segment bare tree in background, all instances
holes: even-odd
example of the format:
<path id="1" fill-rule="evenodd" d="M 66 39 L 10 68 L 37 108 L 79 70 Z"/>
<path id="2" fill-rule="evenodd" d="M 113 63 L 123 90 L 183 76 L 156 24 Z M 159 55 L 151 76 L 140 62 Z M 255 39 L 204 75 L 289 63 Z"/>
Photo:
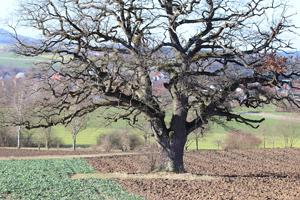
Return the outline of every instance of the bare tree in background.
<path id="1" fill-rule="evenodd" d="M 204 126 L 199 129 L 196 130 L 189 134 L 188 138 L 187 136 L 187 141 L 185 146 L 187 150 L 190 145 L 194 142 L 195 142 L 197 152 L 199 149 L 199 141 L 202 137 L 203 140 L 205 140 L 205 138 L 209 133 L 211 129 L 210 125 L 209 124 L 205 124 Z"/>
<path id="2" fill-rule="evenodd" d="M 151 125 L 149 121 L 148 122 L 147 118 L 143 118 L 145 119 L 142 119 L 142 122 L 136 123 L 137 124 L 133 127 L 135 128 L 141 132 L 142 132 L 143 137 L 144 139 L 144 143 L 146 147 L 151 141 L 150 142 L 151 137 L 153 134 L 152 130 L 151 129 Z"/>
<path id="3" fill-rule="evenodd" d="M 219 147 L 223 144 L 224 140 L 224 137 L 220 136 L 222 137 L 214 138 L 212 139 L 211 143 L 215 145 L 215 147 L 216 145 L 219 150 L 221 148 Z"/>
<path id="4" fill-rule="evenodd" d="M 275 131 L 271 129 L 273 128 L 267 126 L 267 125 L 264 121 L 261 126 L 260 126 L 258 130 L 260 135 L 261 135 L 262 140 L 263 144 L 263 148 L 266 148 L 266 144 L 268 140 L 268 137 L 272 137 L 274 133 L 271 132 Z M 274 142 L 275 142 L 273 139 L 273 149 L 274 147 Z M 274 140 L 274 137 L 273 138 Z"/>
<path id="5" fill-rule="evenodd" d="M 58 148 L 62 142 L 60 137 L 56 135 L 52 127 L 50 127 L 42 129 L 42 134 L 38 136 L 41 137 L 37 139 L 41 140 L 40 139 L 44 140 L 45 147 L 48 151 L 49 149 L 52 145 L 56 145 Z"/>
<path id="6" fill-rule="evenodd" d="M 46 128 L 43 130 L 44 134 L 45 144 L 45 148 L 49 150 L 50 147 L 52 142 L 53 136 L 53 134 L 52 127 L 47 127 L 49 128 Z"/>
<path id="7" fill-rule="evenodd" d="M 14 138 L 14 134 L 11 134 L 11 127 L 7 126 L 8 122 L 8 116 L 9 110 L 12 106 L 12 101 L 11 88 L 13 88 L 13 83 L 12 79 L 7 79 L 3 80 L 4 79 L 0 80 L 0 91 L 1 95 L 0 102 L 0 146 L 4 147 L 5 146 L 13 146 L 16 144 Z"/>
<path id="8" fill-rule="evenodd" d="M 26 147 L 31 147 L 37 145 L 33 142 L 35 142 L 34 139 L 35 138 L 37 133 L 36 130 L 32 129 L 33 130 L 24 129 L 23 127 L 22 136 L 22 141 L 21 139 L 22 145 L 24 145 Z"/>
<path id="9" fill-rule="evenodd" d="M 87 128 L 87 126 L 88 118 L 85 116 L 81 117 L 77 117 L 72 120 L 68 125 L 67 127 L 68 131 L 72 134 L 73 142 L 73 149 L 75 152 L 76 148 L 76 138 L 78 134 L 79 133 Z"/>
<path id="10" fill-rule="evenodd" d="M 297 141 L 299 141 L 300 138 L 299 123 L 297 122 L 286 120 L 281 120 L 275 125 L 275 129 L 274 129 L 277 134 L 281 139 L 280 141 L 283 141 L 283 147 L 293 147 Z"/>
<path id="11" fill-rule="evenodd" d="M 39 78 L 45 85 L 39 90 L 48 91 L 52 95 L 39 102 L 41 115 L 57 116 L 55 121 L 44 119 L 37 121 L 29 121 L 25 123 L 28 128 L 47 127 L 60 123 L 70 123 L 74 117 L 80 117 L 103 106 L 119 108 L 119 112 L 109 116 L 107 120 L 116 121 L 123 119 L 134 125 L 141 113 L 148 117 L 156 140 L 161 149 L 161 168 L 169 171 L 184 172 L 183 156 L 184 148 L 188 135 L 208 122 L 214 116 L 247 124 L 254 127 L 263 120 L 252 120 L 230 111 L 230 103 L 235 100 L 241 105 L 254 108 L 285 99 L 297 105 L 289 95 L 265 92 L 264 87 L 281 87 L 285 79 L 299 75 L 296 66 L 288 65 L 290 61 L 275 54 L 276 52 L 291 47 L 290 41 L 283 40 L 285 32 L 292 32 L 293 28 L 287 17 L 287 7 L 283 1 L 246 0 L 238 3 L 228 0 L 177 1 L 171 0 L 128 1 L 102 0 L 85 1 L 55 0 L 37 0 L 35 1 L 21 1 L 18 24 L 39 30 L 43 36 L 40 41 L 24 41 L 15 34 L 17 42 L 14 48 L 17 54 L 31 56 L 49 54 L 53 56 L 52 62 L 46 62 Z M 152 91 L 150 71 L 160 71 L 168 74 L 169 78 L 163 85 L 167 94 L 171 99 L 168 106 Z M 194 113 L 194 118 L 188 120 L 188 113 Z M 79 109 L 73 112 L 70 108 L 75 106 Z M 242 96 L 236 94 L 237 89 L 242 92 Z"/>
<path id="12" fill-rule="evenodd" d="M 27 78 L 18 78 L 14 77 L 12 78 L 4 79 L 0 79 L 0 88 L 1 94 L 0 107 L 4 113 L 5 117 L 4 118 L 5 124 L 12 127 L 14 126 L 17 127 L 17 147 L 21 149 L 21 132 L 24 127 L 22 124 L 30 118 L 31 110 L 34 103 L 33 97 L 30 97 L 30 92 L 33 86 L 27 83 Z M 11 133 L 6 133 L 12 136 L 16 135 Z"/>
<path id="13" fill-rule="evenodd" d="M 11 112 L 13 119 L 13 120 L 16 124 L 20 124 L 18 125 L 17 138 L 18 143 L 17 146 L 19 150 L 21 147 L 21 131 L 22 127 L 21 125 L 24 120 L 25 122 L 26 117 L 28 117 L 30 116 L 26 116 L 28 107 L 28 103 L 29 103 L 26 98 L 26 92 L 23 90 L 27 89 L 22 85 L 18 85 L 17 87 L 16 85 L 12 91 L 11 90 L 12 94 L 14 111 Z"/>

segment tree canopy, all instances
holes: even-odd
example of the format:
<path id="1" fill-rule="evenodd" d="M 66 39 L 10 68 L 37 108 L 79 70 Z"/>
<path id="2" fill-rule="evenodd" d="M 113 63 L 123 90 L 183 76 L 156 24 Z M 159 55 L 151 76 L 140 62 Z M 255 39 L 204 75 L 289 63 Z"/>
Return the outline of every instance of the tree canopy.
<path id="1" fill-rule="evenodd" d="M 69 123 L 74 117 L 84 115 L 101 107 L 117 107 L 124 111 L 107 117 L 109 120 L 116 121 L 120 119 L 128 120 L 133 125 L 142 113 L 148 117 L 157 142 L 162 149 L 162 168 L 172 171 L 184 172 L 183 159 L 183 151 L 187 136 L 196 129 L 201 127 L 214 117 L 221 117 L 250 125 L 254 127 L 263 120 L 252 120 L 232 111 L 230 107 L 233 103 L 255 108 L 264 104 L 275 103 L 284 99 L 298 107 L 291 95 L 280 93 L 273 88 L 283 88 L 283 84 L 289 84 L 292 89 L 298 86 L 291 79 L 299 75 L 297 65 L 293 64 L 291 58 L 285 58 L 276 53 L 291 47 L 291 43 L 284 37 L 285 32 L 293 32 L 294 27 L 289 20 L 288 7 L 284 1 L 246 0 L 238 3 L 230 0 L 125 0 L 37 0 L 20 2 L 20 25 L 37 29 L 42 33 L 41 39 L 36 41 L 28 41 L 20 39 L 15 35 L 17 42 L 14 48 L 17 54 L 29 56 L 48 54 L 54 57 L 51 62 L 39 63 L 44 67 L 35 76 L 41 87 L 39 91 L 48 92 L 39 103 L 40 107 L 37 111 L 42 120 L 25 123 L 28 128 L 46 127 L 61 123 Z M 163 92 L 158 92 L 152 87 L 151 72 L 162 72 L 166 74 Z M 166 116 L 168 111 L 172 111 L 170 121 Z M 76 110 L 71 112 L 75 106 Z"/>

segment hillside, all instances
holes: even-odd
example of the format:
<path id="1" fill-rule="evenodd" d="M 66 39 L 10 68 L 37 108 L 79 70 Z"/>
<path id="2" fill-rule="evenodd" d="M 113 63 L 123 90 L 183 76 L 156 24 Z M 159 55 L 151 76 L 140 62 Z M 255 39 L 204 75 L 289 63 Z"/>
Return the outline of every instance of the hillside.
<path id="1" fill-rule="evenodd" d="M 14 43 L 14 38 L 11 37 L 11 32 L 8 31 L 4 29 L 0 29 L 0 44 L 10 44 Z M 19 36 L 22 40 L 27 39 L 32 41 L 36 39 L 33 38 L 24 36 L 21 35 Z"/>

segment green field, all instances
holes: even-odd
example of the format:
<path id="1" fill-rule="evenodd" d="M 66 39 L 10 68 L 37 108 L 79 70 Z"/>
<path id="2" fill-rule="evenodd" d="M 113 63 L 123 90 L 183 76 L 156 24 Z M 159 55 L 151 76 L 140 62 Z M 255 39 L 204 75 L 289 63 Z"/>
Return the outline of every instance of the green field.
<path id="1" fill-rule="evenodd" d="M 0 65 L 2 66 L 13 67 L 30 68 L 35 67 L 34 61 L 35 62 L 37 62 L 50 60 L 54 57 L 51 55 L 44 55 L 36 57 L 31 57 L 21 56 L 17 55 L 12 52 L 0 51 Z"/>
<path id="2" fill-rule="evenodd" d="M 96 145 L 96 140 L 99 135 L 105 133 L 116 130 L 117 129 L 126 131 L 139 132 L 130 128 L 125 121 L 121 121 L 112 124 L 108 126 L 105 126 L 105 121 L 98 118 L 97 112 L 92 114 L 91 113 L 90 124 L 92 125 L 82 132 L 78 134 L 77 139 L 77 145 L 80 146 Z M 227 133 L 232 130 L 227 130 L 223 127 L 215 123 L 213 124 L 210 132 L 206 135 L 204 139 L 199 139 L 199 149 L 217 149 L 217 146 L 211 142 L 215 139 L 222 138 L 224 139 Z M 262 126 L 268 126 L 271 132 L 274 125 L 278 123 L 283 120 L 271 118 L 267 118 L 258 129 L 254 129 L 249 126 L 233 121 L 226 122 L 226 125 L 231 128 L 237 130 L 246 130 L 260 138 L 262 138 L 261 131 Z M 72 146 L 72 136 L 67 130 L 64 126 L 61 125 L 54 128 L 55 134 L 62 138 L 64 145 Z M 274 147 L 276 148 L 285 146 L 284 145 L 281 138 L 277 136 L 275 138 L 267 135 L 266 140 L 266 148 L 273 148 L 273 139 L 274 141 Z M 196 145 L 195 140 L 188 149 L 191 150 L 196 149 Z M 253 119 L 260 119 L 260 117 L 249 115 L 246 117 Z M 295 147 L 300 147 L 300 140 L 295 143 Z M 294 114 L 288 115 L 286 112 L 285 116 L 294 116 Z M 298 123 L 297 121 L 292 123 Z M 140 134 L 142 138 L 142 133 L 140 133 Z M 277 113 L 278 115 L 281 113 Z M 299 135 L 300 138 L 300 132 Z"/>
<path id="3" fill-rule="evenodd" d="M 255 135 L 259 138 L 263 138 L 261 133 L 264 126 L 267 127 L 268 131 L 270 132 L 274 131 L 273 129 L 274 125 L 286 120 L 271 118 L 265 118 L 265 121 L 261 123 L 260 127 L 256 129 L 253 128 L 244 124 L 241 124 L 234 121 L 226 122 L 226 125 L 236 130 L 246 130 Z M 221 138 L 225 138 L 227 133 L 231 131 L 225 129 L 221 126 L 217 124 L 213 124 L 211 130 L 204 139 L 199 139 L 199 149 L 217 149 L 217 146 L 211 142 L 215 139 Z M 280 148 L 284 147 L 284 142 L 283 142 L 281 137 L 277 136 L 266 136 L 266 148 L 273 148 L 273 140 L 274 142 L 274 148 Z M 272 114 L 281 116 L 294 117 L 296 118 L 298 116 L 294 113 L 288 113 L 274 112 L 273 110 Z M 299 138 L 295 143 L 294 147 L 300 147 L 300 128 L 298 138 Z M 261 117 L 249 115 L 248 114 L 247 118 L 256 119 L 258 120 L 262 118 Z M 196 149 L 196 144 L 194 141 L 189 148 L 187 148 L 191 150 Z M 266 110 L 262 110 L 262 111 L 266 112 L 270 111 L 267 108 Z M 292 123 L 298 124 L 299 122 L 294 121 L 296 122 L 289 122 Z M 264 147 L 262 143 L 261 148 Z"/>
<path id="4" fill-rule="evenodd" d="M 114 199 L 118 200 L 129 199 L 133 200 L 144 199 L 136 195 L 127 193 L 117 182 L 109 179 L 98 179 L 94 178 L 82 179 L 71 179 L 70 174 L 93 173 L 96 171 L 87 164 L 83 159 L 41 159 L 39 160 L 0 160 L 0 199 L 15 199 L 42 200 L 63 199 L 67 200 L 86 199 Z"/>
<path id="5" fill-rule="evenodd" d="M 134 130 L 128 125 L 126 121 L 122 120 L 117 121 L 119 122 L 108 124 L 108 122 L 104 119 L 100 117 L 105 113 L 104 109 L 99 109 L 88 115 L 89 120 L 87 128 L 78 134 L 76 138 L 77 140 L 76 144 L 79 146 L 83 146 L 96 145 L 97 143 L 97 137 L 101 134 L 110 132 L 118 129 L 121 130 L 128 132 L 136 132 L 136 130 Z M 58 137 L 62 139 L 62 144 L 64 145 L 71 146 L 73 142 L 72 134 L 70 132 L 64 125 L 60 125 L 53 127 L 53 134 Z M 112 113 L 114 112 L 118 112 L 117 109 L 112 108 L 108 112 Z M 39 131 L 40 130 L 36 130 L 35 132 Z"/>

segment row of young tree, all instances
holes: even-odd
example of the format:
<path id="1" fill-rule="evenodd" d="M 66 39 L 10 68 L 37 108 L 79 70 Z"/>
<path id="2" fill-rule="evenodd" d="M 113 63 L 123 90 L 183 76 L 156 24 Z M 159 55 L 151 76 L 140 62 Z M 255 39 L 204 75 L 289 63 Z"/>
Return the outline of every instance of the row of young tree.
<path id="1" fill-rule="evenodd" d="M 284 95 L 276 90 L 264 90 L 265 87 L 273 88 L 277 87 L 282 88 L 284 83 L 289 84 L 291 88 L 298 88 L 287 79 L 294 79 L 300 75 L 297 64 L 290 58 L 284 58 L 276 53 L 291 47 L 291 43 L 284 34 L 293 32 L 295 28 L 289 19 L 289 7 L 285 1 L 263 0 L 247 0 L 239 2 L 228 0 L 197 0 L 193 1 L 163 0 L 95 0 L 91 1 L 79 0 L 75 1 L 63 0 L 38 0 L 34 1 L 21 1 L 18 12 L 19 16 L 17 25 L 38 30 L 42 35 L 40 40 L 23 40 L 15 34 L 16 43 L 13 49 L 20 55 L 31 56 L 50 54 L 54 59 L 50 62 L 39 63 L 43 68 L 34 76 L 39 76 L 39 81 L 43 80 L 43 85 L 36 91 L 45 98 L 41 99 L 34 111 L 37 118 L 24 120 L 18 124 L 30 128 L 49 127 L 60 123 L 68 124 L 77 117 L 81 117 L 102 107 L 112 107 L 120 109 L 113 115 L 101 116 L 113 122 L 123 119 L 133 126 L 142 115 L 147 117 L 156 140 L 161 150 L 161 168 L 169 171 L 184 172 L 183 154 L 188 135 L 197 129 L 200 129 L 213 118 L 223 118 L 229 121 L 233 120 L 255 127 L 264 120 L 255 120 L 241 116 L 230 109 L 231 102 L 236 101 L 241 106 L 256 108 L 264 104 L 276 103 L 285 99 L 296 107 L 299 105 L 289 93 Z M 150 71 L 160 71 L 168 74 L 170 78 L 164 85 L 165 91 L 163 95 L 171 100 L 167 102 L 152 89 Z M 8 22 L 8 25 L 17 33 L 17 26 Z M 60 79 L 52 80 L 53 75 L 60 75 Z M 236 91 L 242 91 L 242 96 L 238 95 Z M 262 88 L 252 84 L 257 82 Z"/>
<path id="2" fill-rule="evenodd" d="M 0 126 L 0 146 L 16 146 L 20 149 L 22 145 L 27 147 L 36 146 L 40 147 L 42 145 L 47 148 L 54 145 L 58 146 L 62 144 L 62 139 L 56 135 L 51 127 L 41 128 L 34 130 L 29 130 L 21 124 L 27 120 L 34 117 L 34 109 L 40 109 L 36 107 L 36 102 L 45 97 L 33 92 L 42 86 L 32 83 L 33 80 L 31 76 L 16 79 L 12 78 L 1 79 L 0 91 L 2 95 L 0 105 L 0 119 L 1 117 Z M 76 145 L 76 137 L 78 133 L 82 131 L 87 127 L 88 119 L 87 117 L 83 117 L 79 118 L 75 118 L 65 129 L 72 134 L 73 142 L 73 148 L 75 151 Z"/>

